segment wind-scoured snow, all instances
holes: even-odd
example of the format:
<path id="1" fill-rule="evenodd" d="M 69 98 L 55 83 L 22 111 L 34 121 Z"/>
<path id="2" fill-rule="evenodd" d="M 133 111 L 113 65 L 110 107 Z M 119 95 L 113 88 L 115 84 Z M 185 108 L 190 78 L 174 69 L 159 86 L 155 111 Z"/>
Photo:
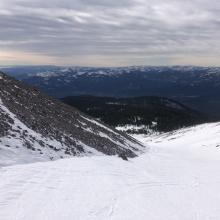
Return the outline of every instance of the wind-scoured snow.
<path id="1" fill-rule="evenodd" d="M 0 112 L 9 117 L 12 122 L 10 125 L 11 127 L 10 132 L 6 136 L 0 137 L 0 167 L 10 165 L 22 163 L 30 163 L 34 161 L 46 161 L 50 160 L 59 159 L 63 157 L 70 157 L 65 154 L 65 147 L 67 147 L 54 139 L 42 137 L 42 135 L 30 129 L 15 116 L 3 103 L 0 98 Z M 54 146 L 59 152 L 53 150 L 48 147 L 42 147 L 40 142 L 46 143 L 50 146 Z M 29 147 L 24 147 L 25 141 L 29 141 L 30 145 Z M 85 148 L 85 151 L 89 149 Z M 25 134 L 25 137 L 22 135 Z M 82 148 L 83 147 L 81 143 Z"/>
<path id="2" fill-rule="evenodd" d="M 145 150 L 141 144 L 131 137 L 89 117 L 80 112 L 76 109 L 66 105 L 59 101 L 46 96 L 36 89 L 28 86 L 0 72 L 0 101 L 0 167 L 15 164 L 25 163 L 29 162 L 54 160 L 62 158 L 68 158 L 72 156 L 77 156 L 100 155 L 104 154 L 111 155 L 117 155 L 124 154 L 128 157 L 134 157 L 141 153 Z"/>
<path id="3" fill-rule="evenodd" d="M 0 137 L 0 166 L 6 166 L 10 165 L 28 163 L 42 161 L 54 160 L 62 158 L 68 158 L 72 155 L 66 155 L 65 151 L 67 147 L 62 143 L 54 139 L 45 137 L 33 130 L 28 128 L 25 124 L 20 121 L 3 103 L 0 98 L 0 114 L 2 113 L 8 117 L 12 121 L 10 125 L 11 127 L 10 132 L 6 136 Z M 120 137 L 126 141 L 122 143 L 102 132 L 96 134 L 107 139 L 116 144 L 121 148 L 126 148 L 133 150 L 137 150 L 139 147 L 140 153 L 144 150 L 142 149 L 136 144 L 127 140 L 122 136 Z M 98 151 L 94 148 L 92 148 L 79 140 L 75 140 L 79 146 L 83 147 L 83 153 L 79 152 L 76 154 L 79 156 L 99 155 L 103 155 L 103 153 Z M 81 116 L 84 119 L 89 121 L 111 132 L 116 135 L 119 135 L 109 128 L 99 123 L 94 120 Z M 47 147 L 42 147 L 41 143 L 45 143 L 49 146 L 53 146 L 53 148 Z M 91 128 L 87 127 L 87 131 L 91 133 L 95 133 Z M 30 143 L 30 146 L 24 147 L 26 142 Z"/>
<path id="4" fill-rule="evenodd" d="M 83 220 L 147 220 L 220 220 L 220 196 L 219 192 L 220 180 L 220 146 L 220 123 L 202 125 L 177 131 L 173 133 L 151 138 L 142 136 L 135 136 L 152 147 L 147 152 L 138 157 L 126 161 L 114 156 L 102 156 L 75 158 L 60 160 L 53 162 L 44 162 L 0 168 L 0 220 L 68 220 L 72 219 Z"/>

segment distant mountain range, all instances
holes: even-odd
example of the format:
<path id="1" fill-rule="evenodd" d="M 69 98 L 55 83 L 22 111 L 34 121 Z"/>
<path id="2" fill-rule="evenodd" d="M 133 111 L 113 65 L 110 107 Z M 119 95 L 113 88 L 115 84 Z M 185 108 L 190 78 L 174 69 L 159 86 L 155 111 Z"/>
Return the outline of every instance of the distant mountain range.
<path id="1" fill-rule="evenodd" d="M 170 98 L 185 104 L 193 108 L 215 116 L 220 118 L 220 68 L 216 67 L 175 66 L 169 67 L 146 67 L 142 66 L 138 67 L 104 68 L 70 67 L 44 66 L 37 66 L 33 67 L 23 66 L 18 67 L 0 67 L 6 72 L 15 77 L 41 89 L 51 96 L 62 98 L 67 96 L 86 95 L 120 97 L 155 96 L 161 96 Z"/>
<path id="2" fill-rule="evenodd" d="M 143 146 L 134 139 L 122 132 L 120 132 L 111 127 L 100 122 L 65 104 L 42 93 L 37 89 L 30 87 L 19 81 L 0 72 L 0 167 L 4 165 L 9 165 L 19 163 L 50 160 L 75 156 L 94 155 L 106 154 L 109 155 L 123 155 L 129 157 L 133 157 L 143 150 Z"/>
<path id="3" fill-rule="evenodd" d="M 149 134 L 157 132 L 167 132 L 178 129 L 184 127 L 212 121 L 209 117 L 197 111 L 195 111 L 177 102 L 170 99 L 158 97 L 144 97 L 122 98 L 97 97 L 91 96 L 73 96 L 61 99 L 64 103 L 68 104 L 97 119 L 98 119 L 111 126 L 113 126 L 120 130 L 123 130 L 129 133 L 142 133 Z"/>

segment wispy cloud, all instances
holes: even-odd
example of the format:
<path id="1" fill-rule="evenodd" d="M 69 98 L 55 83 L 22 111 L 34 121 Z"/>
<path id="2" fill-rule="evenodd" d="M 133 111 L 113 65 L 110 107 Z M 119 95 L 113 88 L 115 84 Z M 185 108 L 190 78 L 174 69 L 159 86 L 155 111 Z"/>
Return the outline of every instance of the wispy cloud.
<path id="1" fill-rule="evenodd" d="M 103 0 L 18 0 L 1 0 L 0 5 L 0 50 L 10 53 L 11 63 L 51 63 L 62 64 L 115 66 L 124 65 L 155 65 L 160 64 L 164 65 L 175 64 L 199 64 L 201 59 L 203 65 L 220 65 L 220 2 L 216 0 L 209 1 L 207 0 L 187 0 L 183 1 L 175 0 L 119 0 L 115 1 Z M 30 56 L 16 56 L 19 54 L 33 54 Z M 4 65 L 5 61 L 0 56 L 0 63 Z M 6 63 L 10 63 L 10 57 Z"/>

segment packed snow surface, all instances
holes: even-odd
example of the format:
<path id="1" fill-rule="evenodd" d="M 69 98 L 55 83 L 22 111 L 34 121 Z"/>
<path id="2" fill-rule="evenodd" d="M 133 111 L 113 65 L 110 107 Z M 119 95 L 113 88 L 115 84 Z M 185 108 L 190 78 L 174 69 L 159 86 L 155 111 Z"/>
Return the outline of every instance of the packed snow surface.
<path id="1" fill-rule="evenodd" d="M 188 129 L 183 129 L 172 134 L 147 138 L 143 136 L 136 136 L 150 146 L 149 150 L 141 156 L 125 161 L 117 157 L 100 156 L 66 159 L 50 162 L 40 162 L 31 164 L 17 165 L 0 168 L 0 220 L 68 220 L 72 219 L 81 220 L 153 220 L 220 220 L 220 196 L 219 192 L 220 182 L 220 124 L 207 124 Z"/>

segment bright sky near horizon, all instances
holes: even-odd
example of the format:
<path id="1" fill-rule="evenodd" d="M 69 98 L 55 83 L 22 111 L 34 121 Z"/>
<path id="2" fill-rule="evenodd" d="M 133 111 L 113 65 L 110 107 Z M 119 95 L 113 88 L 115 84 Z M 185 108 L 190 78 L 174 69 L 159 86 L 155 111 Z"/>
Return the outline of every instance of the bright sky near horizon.
<path id="1" fill-rule="evenodd" d="M 220 66 L 220 0 L 119 0 L 115 1 L 103 0 L 0 0 L 0 65 L 9 65 L 26 64 L 30 65 L 45 64 L 68 65 L 97 66 L 116 66 L 139 65 L 199 65 Z"/>

